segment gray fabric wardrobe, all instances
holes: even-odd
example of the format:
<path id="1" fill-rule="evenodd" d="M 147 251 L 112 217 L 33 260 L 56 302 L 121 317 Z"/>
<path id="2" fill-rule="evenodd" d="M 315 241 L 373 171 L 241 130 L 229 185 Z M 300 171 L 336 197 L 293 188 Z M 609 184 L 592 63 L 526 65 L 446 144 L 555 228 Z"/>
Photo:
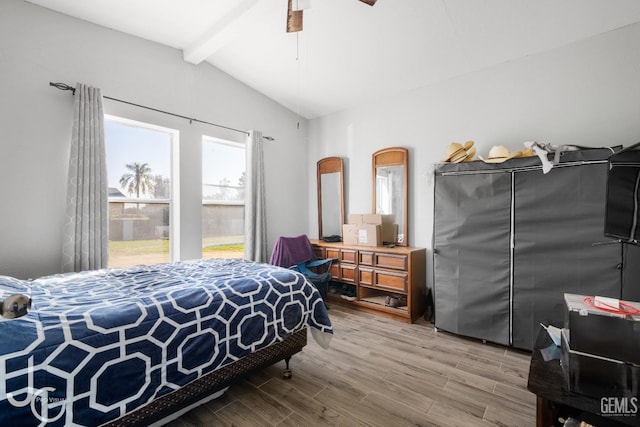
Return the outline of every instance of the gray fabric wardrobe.
<path id="1" fill-rule="evenodd" d="M 632 286 L 622 286 L 638 277 L 637 271 L 623 269 L 623 259 L 638 256 L 638 248 L 625 245 L 604 236 L 604 218 L 609 149 L 603 148 L 563 152 L 559 164 L 543 175 L 539 159 L 535 157 L 513 159 L 500 164 L 489 164 L 479 161 L 457 164 L 443 163 L 436 166 L 435 176 L 434 231 L 433 245 L 435 326 L 446 331 L 524 349 L 531 350 L 540 322 L 561 326 L 564 318 L 564 293 L 608 296 L 633 300 L 638 299 L 639 291 Z"/>

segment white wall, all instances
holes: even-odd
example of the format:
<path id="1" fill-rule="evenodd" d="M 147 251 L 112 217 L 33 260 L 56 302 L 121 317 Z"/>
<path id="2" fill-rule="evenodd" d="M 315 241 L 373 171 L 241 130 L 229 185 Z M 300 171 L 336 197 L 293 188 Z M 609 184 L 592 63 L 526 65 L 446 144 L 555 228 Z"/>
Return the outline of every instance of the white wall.
<path id="1" fill-rule="evenodd" d="M 104 95 L 129 101 L 244 130 L 257 129 L 276 138 L 275 142 L 266 142 L 265 155 L 269 248 L 278 235 L 304 233 L 307 229 L 308 213 L 306 204 L 300 205 L 298 196 L 307 192 L 306 148 L 306 122 L 302 121 L 300 131 L 296 126 L 298 119 L 295 114 L 211 66 L 204 63 L 196 66 L 184 62 L 180 51 L 78 20 L 17 0 L 1 0 L 0 5 L 0 196 L 0 274 L 26 278 L 59 272 L 61 268 L 62 229 L 65 203 L 67 166 L 71 129 L 73 96 L 50 87 L 48 82 L 83 83 L 102 88 Z M 105 113 L 180 129 L 181 205 L 181 258 L 200 258 L 201 200 L 200 136 L 203 132 L 215 137 L 242 141 L 243 135 L 204 125 L 189 125 L 187 121 L 105 100 Z"/>
<path id="2" fill-rule="evenodd" d="M 315 176 L 315 163 L 324 156 L 341 156 L 346 159 L 345 176 L 347 213 L 367 213 L 371 211 L 371 154 L 381 148 L 393 146 L 407 146 L 410 152 L 409 199 L 409 245 L 432 248 L 433 212 L 433 165 L 443 157 L 446 145 L 453 141 L 475 140 L 479 154 L 485 156 L 493 145 L 503 144 L 513 151 L 522 150 L 524 141 L 535 140 L 559 145 L 572 144 L 590 146 L 629 145 L 640 140 L 640 25 L 636 24 L 548 52 L 527 57 L 456 78 L 393 98 L 309 121 L 309 188 L 311 194 Z M 317 213 L 314 196 L 309 201 L 311 235 L 317 234 Z M 431 251 L 428 251 L 429 268 L 427 279 L 431 283 Z"/>
<path id="3" fill-rule="evenodd" d="M 345 158 L 346 212 L 369 212 L 371 208 L 371 153 L 388 146 L 404 146 L 410 149 L 409 244 L 431 248 L 433 199 L 432 166 L 442 157 L 447 143 L 474 139 L 481 155 L 486 154 L 492 145 L 503 144 L 513 150 L 522 149 L 521 142 L 534 139 L 559 144 L 604 145 L 629 144 L 640 140 L 640 28 L 637 24 L 555 50 L 503 64 L 361 107 L 313 120 L 298 131 L 296 115 L 206 63 L 196 66 L 184 62 L 179 51 L 68 17 L 18 0 L 1 0 L 0 5 L 0 255 L 0 273 L 31 278 L 60 271 L 61 241 L 73 97 L 48 86 L 48 81 L 81 82 L 103 88 L 104 94 L 242 129 L 258 129 L 278 139 L 264 147 L 267 170 L 269 245 L 281 234 L 307 233 L 317 237 L 316 161 L 334 155 Z M 182 259 L 194 258 L 200 255 L 200 133 L 237 140 L 240 135 L 105 101 L 106 112 L 181 130 Z M 300 205 L 301 195 L 307 195 L 307 203 Z"/>

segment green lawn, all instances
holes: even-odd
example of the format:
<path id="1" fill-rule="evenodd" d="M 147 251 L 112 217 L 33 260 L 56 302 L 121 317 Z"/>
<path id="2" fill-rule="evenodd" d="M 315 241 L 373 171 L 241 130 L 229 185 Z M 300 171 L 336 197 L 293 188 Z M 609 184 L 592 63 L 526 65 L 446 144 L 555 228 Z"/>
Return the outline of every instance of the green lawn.
<path id="1" fill-rule="evenodd" d="M 203 248 L 203 252 L 243 252 L 244 250 L 244 244 L 231 244 L 227 245 L 213 246 L 208 246 Z"/>
<path id="2" fill-rule="evenodd" d="M 114 241 L 109 241 L 109 253 L 116 256 L 129 256 L 141 254 L 169 253 L 169 241 L 165 239 L 155 239 L 153 240 Z M 203 252 L 236 252 L 244 250 L 244 243 L 232 244 L 216 244 L 216 239 L 206 239 L 204 243 L 207 245 L 203 248 Z"/>
<path id="3" fill-rule="evenodd" d="M 109 241 L 109 253 L 113 255 L 122 255 L 127 256 L 146 253 L 169 253 L 169 241 L 165 239 L 155 239 L 153 240 L 143 240 L 121 241 Z"/>

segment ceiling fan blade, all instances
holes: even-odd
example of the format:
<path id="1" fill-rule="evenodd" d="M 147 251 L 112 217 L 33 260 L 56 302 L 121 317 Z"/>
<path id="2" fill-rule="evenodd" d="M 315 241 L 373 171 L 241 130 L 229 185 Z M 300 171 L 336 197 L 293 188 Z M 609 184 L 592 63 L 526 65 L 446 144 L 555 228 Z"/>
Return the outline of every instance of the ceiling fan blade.
<path id="1" fill-rule="evenodd" d="M 376 5 L 375 4 L 377 0 L 360 0 L 360 1 L 369 5 L 370 6 Z"/>
<path id="2" fill-rule="evenodd" d="M 288 7 L 286 28 L 286 32 L 297 32 L 302 31 L 303 27 L 303 10 L 292 10 L 292 0 L 288 0 Z"/>

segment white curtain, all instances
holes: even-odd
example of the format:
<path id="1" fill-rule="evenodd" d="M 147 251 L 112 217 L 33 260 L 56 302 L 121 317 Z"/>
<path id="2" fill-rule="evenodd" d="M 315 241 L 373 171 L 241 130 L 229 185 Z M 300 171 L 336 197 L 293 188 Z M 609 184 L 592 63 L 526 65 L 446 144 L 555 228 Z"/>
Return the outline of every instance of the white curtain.
<path id="1" fill-rule="evenodd" d="M 103 107 L 101 90 L 78 83 L 76 87 L 74 109 L 74 113 L 67 184 L 66 216 L 63 239 L 63 272 L 93 270 L 108 267 L 108 214 L 106 162 Z"/>
<path id="2" fill-rule="evenodd" d="M 247 173 L 246 171 L 245 208 L 245 247 L 244 257 L 247 259 L 262 262 L 267 262 L 266 219 L 264 175 L 263 146 L 262 133 L 259 131 L 250 131 L 247 140 L 246 149 Z"/>

